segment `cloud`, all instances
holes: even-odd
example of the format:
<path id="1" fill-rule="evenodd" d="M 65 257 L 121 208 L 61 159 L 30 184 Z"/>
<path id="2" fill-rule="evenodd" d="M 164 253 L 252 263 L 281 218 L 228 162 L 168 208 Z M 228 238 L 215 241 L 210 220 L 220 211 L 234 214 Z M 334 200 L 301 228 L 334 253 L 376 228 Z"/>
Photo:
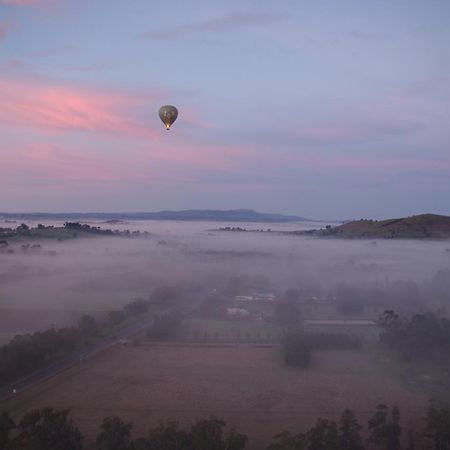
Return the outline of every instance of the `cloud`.
<path id="1" fill-rule="evenodd" d="M 125 169 L 117 164 L 104 164 L 99 157 L 83 154 L 83 152 L 61 146 L 41 143 L 10 147 L 8 151 L 3 152 L 4 165 L 8 168 L 6 178 L 10 177 L 10 183 L 20 179 L 22 183 L 31 184 L 41 184 L 46 183 L 50 185 L 74 181 L 97 181 L 102 182 L 117 181 L 130 175 Z"/>
<path id="2" fill-rule="evenodd" d="M 72 45 L 63 45 L 59 46 L 55 46 L 38 51 L 32 52 L 29 54 L 30 57 L 43 58 L 58 56 L 66 54 L 72 54 L 80 50 L 78 46 Z"/>
<path id="3" fill-rule="evenodd" d="M 248 165 L 249 159 L 254 160 L 255 155 L 249 149 L 232 146 L 196 144 L 168 139 L 143 145 L 127 143 L 125 150 L 120 144 L 112 146 L 108 144 L 98 146 L 98 142 L 65 142 L 55 143 L 41 142 L 29 143 L 15 142 L 2 145 L 2 166 L 4 170 L 0 182 L 0 188 L 16 189 L 24 184 L 30 187 L 49 187 L 60 186 L 63 190 L 70 186 L 84 188 L 88 185 L 96 192 L 97 187 L 106 187 L 112 190 L 120 190 L 126 184 L 128 188 L 166 186 L 171 189 L 177 187 L 186 188 L 185 183 L 195 184 L 206 177 L 207 182 L 211 176 L 222 177 L 226 174 L 234 174 L 242 164 Z"/>
<path id="4" fill-rule="evenodd" d="M 154 138 L 158 133 L 141 120 L 138 115 L 139 110 L 152 104 L 157 107 L 159 99 L 157 91 L 153 95 L 123 92 L 112 92 L 105 90 L 51 83 L 46 81 L 0 79 L 0 125 L 34 128 L 42 130 L 75 130 L 79 131 L 149 138 Z"/>
<path id="5" fill-rule="evenodd" d="M 8 34 L 9 30 L 10 32 L 10 28 L 8 25 L 0 23 L 0 41 L 1 41 L 7 38 Z"/>
<path id="6" fill-rule="evenodd" d="M 194 24 L 187 24 L 174 27 L 148 31 L 140 34 L 141 37 L 152 39 L 165 39 L 169 40 L 183 37 L 187 35 L 199 33 L 218 33 L 236 30 L 246 28 L 262 27 L 276 23 L 282 16 L 270 14 L 239 12 L 235 12 L 226 15 Z"/>
<path id="7" fill-rule="evenodd" d="M 364 31 L 359 29 L 354 29 L 349 32 L 349 36 L 354 39 L 356 40 L 363 41 L 375 41 L 388 39 L 392 37 L 391 35 L 381 33 L 368 31 Z"/>
<path id="8" fill-rule="evenodd" d="M 302 127 L 292 132 L 292 135 L 303 140 L 312 141 L 337 142 L 343 142 L 360 141 L 377 138 L 388 137 L 404 136 L 416 133 L 424 128 L 423 124 L 417 121 L 404 119 L 393 119 L 390 121 L 373 118 L 373 120 L 364 122 L 344 123 L 314 124 Z"/>
<path id="9" fill-rule="evenodd" d="M 334 172 L 337 170 L 347 173 L 353 172 L 370 174 L 375 176 L 380 175 L 395 175 L 405 172 L 418 172 L 437 173 L 450 170 L 450 160 L 435 160 L 415 158 L 381 157 L 351 156 L 345 155 L 333 156 L 307 155 L 286 155 L 282 157 L 283 163 L 299 164 L 303 168 L 308 168 L 308 170 L 315 170 L 321 172 Z"/>
<path id="10" fill-rule="evenodd" d="M 38 6 L 48 4 L 49 0 L 0 0 L 0 5 L 22 6 Z"/>
<path id="11" fill-rule="evenodd" d="M 21 59 L 13 58 L 11 58 L 2 63 L 0 63 L 0 70 L 4 72 L 4 73 L 9 72 L 16 72 L 29 71 L 33 70 L 33 66 L 29 63 L 28 62 Z"/>
<path id="12" fill-rule="evenodd" d="M 100 63 L 95 63 L 93 64 L 79 65 L 75 66 L 71 66 L 67 68 L 68 71 L 79 72 L 91 72 L 106 71 L 110 70 L 114 67 L 112 64 Z"/>

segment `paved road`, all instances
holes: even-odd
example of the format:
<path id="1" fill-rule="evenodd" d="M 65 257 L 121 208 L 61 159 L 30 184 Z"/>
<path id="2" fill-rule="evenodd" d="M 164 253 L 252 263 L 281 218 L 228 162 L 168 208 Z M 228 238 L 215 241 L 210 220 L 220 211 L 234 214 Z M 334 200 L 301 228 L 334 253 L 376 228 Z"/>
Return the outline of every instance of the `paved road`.
<path id="1" fill-rule="evenodd" d="M 122 329 L 112 336 L 98 340 L 90 347 L 69 356 L 51 365 L 37 371 L 12 383 L 5 387 L 0 389 L 0 403 L 14 396 L 14 389 L 18 393 L 22 390 L 52 377 L 59 373 L 76 365 L 87 358 L 110 348 L 124 340 L 129 339 L 147 328 L 152 324 L 153 320 L 151 316 L 146 316 L 145 318 Z"/>

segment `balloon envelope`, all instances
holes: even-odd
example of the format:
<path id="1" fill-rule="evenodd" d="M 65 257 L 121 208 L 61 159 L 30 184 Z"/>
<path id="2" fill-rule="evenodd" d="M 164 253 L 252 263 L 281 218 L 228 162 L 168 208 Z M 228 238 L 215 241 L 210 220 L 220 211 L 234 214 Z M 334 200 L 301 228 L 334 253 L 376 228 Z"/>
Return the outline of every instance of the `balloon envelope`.
<path id="1" fill-rule="evenodd" d="M 173 123 L 174 123 L 178 116 L 178 112 L 177 108 L 171 105 L 163 105 L 159 110 L 159 116 L 162 121 L 166 127 L 168 131 Z"/>

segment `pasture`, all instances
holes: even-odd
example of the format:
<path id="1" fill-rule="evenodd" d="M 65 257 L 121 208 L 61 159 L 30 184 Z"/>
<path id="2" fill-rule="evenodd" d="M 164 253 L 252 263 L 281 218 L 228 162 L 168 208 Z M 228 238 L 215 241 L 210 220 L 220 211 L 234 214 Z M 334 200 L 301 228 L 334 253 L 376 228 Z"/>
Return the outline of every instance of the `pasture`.
<path id="1" fill-rule="evenodd" d="M 183 425 L 189 425 L 199 418 L 219 417 L 250 437 L 250 449 L 263 449 L 274 435 L 285 429 L 299 431 L 310 426 L 320 417 L 336 419 L 345 407 L 353 409 L 364 424 L 378 403 L 398 403 L 403 414 L 402 421 L 405 425 L 422 414 L 427 405 L 427 398 L 386 374 L 375 362 L 370 353 L 359 351 L 329 351 L 315 352 L 311 369 L 292 369 L 285 366 L 278 346 L 259 344 L 145 343 L 138 346 L 118 346 L 15 396 L 16 397 L 0 405 L 0 410 L 9 410 L 16 419 L 31 409 L 50 405 L 56 408 L 69 408 L 76 423 L 92 443 L 101 421 L 106 416 L 118 415 L 124 419 L 133 422 L 135 435 L 142 435 L 162 419 L 176 419 Z"/>

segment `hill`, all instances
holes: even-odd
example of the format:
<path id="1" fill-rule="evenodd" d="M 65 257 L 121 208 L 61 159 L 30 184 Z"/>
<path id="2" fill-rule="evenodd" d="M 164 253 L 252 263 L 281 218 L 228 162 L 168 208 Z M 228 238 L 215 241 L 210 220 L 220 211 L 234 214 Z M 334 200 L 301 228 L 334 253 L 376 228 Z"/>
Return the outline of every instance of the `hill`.
<path id="1" fill-rule="evenodd" d="M 345 224 L 323 230 L 319 230 L 316 234 L 324 236 L 331 236 L 347 238 L 384 238 L 388 239 L 397 238 L 413 239 L 420 238 L 450 238 L 450 217 L 446 216 L 431 214 L 423 214 L 404 218 L 391 219 L 379 221 L 375 220 L 359 220 L 346 223 Z"/>
<path id="2" fill-rule="evenodd" d="M 308 219 L 296 216 L 268 213 L 261 213 L 247 209 L 239 209 L 235 210 L 192 210 L 151 212 L 117 213 L 113 212 L 109 213 L 36 213 L 0 213 L 0 218 L 6 220 L 10 219 L 25 220 L 105 220 L 111 221 L 126 220 L 174 220 L 197 221 L 220 221 L 243 222 L 286 222 L 307 221 Z"/>

